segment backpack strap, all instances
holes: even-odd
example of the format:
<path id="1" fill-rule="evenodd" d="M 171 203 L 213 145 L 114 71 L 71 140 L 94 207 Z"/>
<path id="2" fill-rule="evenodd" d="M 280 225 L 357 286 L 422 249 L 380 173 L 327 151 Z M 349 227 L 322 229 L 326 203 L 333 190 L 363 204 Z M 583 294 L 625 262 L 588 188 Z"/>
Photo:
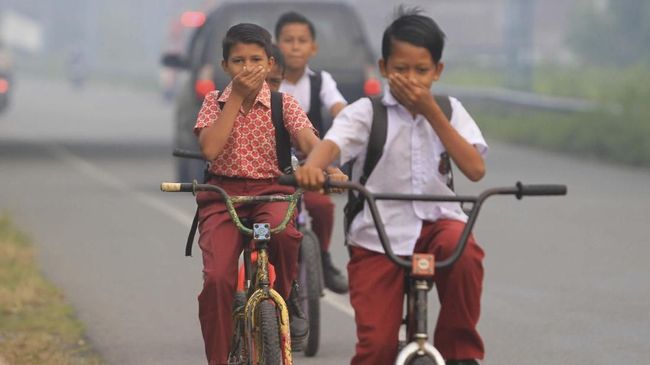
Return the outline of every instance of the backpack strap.
<path id="1" fill-rule="evenodd" d="M 380 97 L 369 98 L 372 104 L 373 112 L 373 116 L 367 149 L 365 162 L 364 163 L 363 174 L 360 178 L 360 184 L 365 185 L 369 177 L 382 155 L 387 135 L 387 108 L 382 103 Z"/>
<path id="2" fill-rule="evenodd" d="M 271 91 L 271 112 L 273 125 L 274 125 L 276 141 L 276 152 L 279 168 L 284 174 L 288 174 L 292 173 L 291 154 L 291 145 L 290 136 L 284 124 L 283 113 L 283 94 L 279 92 Z"/>
<path id="3" fill-rule="evenodd" d="M 440 159 L 441 159 L 440 163 L 439 170 L 442 173 L 448 174 L 447 186 L 454 192 L 454 184 L 453 171 L 449 154 L 446 151 L 441 154 Z M 450 123 L 452 118 L 452 109 L 450 100 L 448 95 L 434 95 L 434 99 Z"/>
<path id="4" fill-rule="evenodd" d="M 185 251 L 185 256 L 189 257 L 192 256 L 192 248 L 194 240 L 198 226 L 199 216 L 199 209 L 197 205 L 191 225 L 186 242 Z M 207 163 L 206 165 L 203 177 L 203 183 L 206 183 L 210 176 L 209 167 Z M 221 91 L 218 90 L 216 99 L 218 100 L 221 95 Z M 225 106 L 223 102 L 218 102 L 221 109 Z"/>
<path id="5" fill-rule="evenodd" d="M 321 110 L 322 109 L 322 105 L 320 97 L 320 93 L 322 86 L 322 73 L 318 71 L 310 75 L 309 74 L 310 84 L 310 108 L 307 115 L 315 129 L 319 132 L 319 138 L 323 138 L 326 131 L 324 130 L 323 121 Z"/>
<path id="6" fill-rule="evenodd" d="M 360 184 L 365 185 L 368 178 L 382 155 L 387 135 L 387 108 L 381 103 L 381 97 L 370 97 L 373 111 L 373 115 L 364 165 L 362 175 L 359 180 Z M 348 200 L 344 208 L 344 232 L 347 233 L 352 222 L 355 216 L 363 210 L 364 203 L 364 199 L 356 194 L 351 190 L 348 190 Z M 350 179 L 352 169 L 350 166 Z"/>

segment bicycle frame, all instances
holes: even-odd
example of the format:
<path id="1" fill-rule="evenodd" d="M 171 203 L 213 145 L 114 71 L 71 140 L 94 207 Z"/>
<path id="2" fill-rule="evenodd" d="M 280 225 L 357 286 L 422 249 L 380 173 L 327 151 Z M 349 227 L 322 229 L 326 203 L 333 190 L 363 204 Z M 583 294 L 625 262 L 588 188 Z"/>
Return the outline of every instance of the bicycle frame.
<path id="1" fill-rule="evenodd" d="M 439 365 L 445 364 L 443 357 L 428 340 L 427 319 L 427 294 L 429 287 L 427 280 L 433 279 L 435 270 L 450 267 L 459 259 L 466 246 L 469 237 L 476 222 L 480 209 L 487 198 L 496 195 L 514 195 L 520 200 L 523 196 L 548 195 L 565 195 L 567 191 L 566 185 L 524 185 L 518 181 L 514 187 L 502 187 L 489 189 L 476 196 L 419 195 L 415 194 L 374 194 L 367 190 L 364 185 L 354 182 L 328 181 L 324 185 L 325 189 L 332 188 L 351 189 L 356 191 L 363 197 L 370 211 L 384 251 L 391 261 L 407 271 L 408 276 L 414 280 L 413 303 L 409 303 L 407 310 L 407 326 L 416 326 L 407 330 L 407 334 L 409 342 L 398 354 L 395 365 L 404 365 L 416 356 L 428 355 Z M 441 261 L 436 261 L 432 254 L 414 254 L 410 261 L 395 255 L 376 204 L 377 200 L 422 201 L 472 203 L 468 218 L 455 249 L 449 257 Z M 295 176 L 283 176 L 280 180 L 280 184 L 296 186 Z"/>
<path id="2" fill-rule="evenodd" d="M 161 190 L 167 192 L 189 192 L 206 191 L 220 193 L 231 219 L 243 236 L 250 237 L 254 241 L 257 252 L 257 271 L 255 281 L 251 291 L 250 268 L 251 270 L 250 249 L 244 256 L 244 265 L 246 274 L 245 291 L 247 298 L 244 310 L 245 325 L 244 330 L 245 348 L 243 353 L 248 357 L 247 361 L 252 364 L 250 357 L 255 350 L 255 359 L 260 359 L 262 346 L 255 346 L 255 330 L 257 326 L 255 312 L 261 302 L 272 299 L 280 312 L 279 331 L 283 365 L 292 365 L 291 343 L 289 329 L 289 318 L 287 304 L 278 292 L 271 287 L 269 277 L 268 242 L 272 234 L 283 231 L 291 220 L 302 192 L 301 188 L 291 195 L 243 196 L 229 196 L 225 190 L 218 186 L 209 184 L 199 184 L 195 181 L 192 183 L 161 183 Z M 239 217 L 234 205 L 262 203 L 263 202 L 288 202 L 289 206 L 281 222 L 276 227 L 272 227 L 267 223 L 254 223 L 252 229 L 245 226 Z M 241 318 L 241 313 L 233 313 L 233 319 Z"/>

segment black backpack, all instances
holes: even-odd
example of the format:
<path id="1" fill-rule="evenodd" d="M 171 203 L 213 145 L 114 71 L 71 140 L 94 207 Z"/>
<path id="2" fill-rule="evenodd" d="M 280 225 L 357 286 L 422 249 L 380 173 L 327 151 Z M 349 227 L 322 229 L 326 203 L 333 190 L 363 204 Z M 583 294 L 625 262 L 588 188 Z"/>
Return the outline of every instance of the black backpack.
<path id="1" fill-rule="evenodd" d="M 381 97 L 371 97 L 370 100 L 372 104 L 373 113 L 373 117 L 362 175 L 359 180 L 360 185 L 365 185 L 369 177 L 382 155 L 387 135 L 387 110 L 381 101 Z M 347 233 L 352 222 L 356 215 L 363 210 L 365 199 L 361 198 L 350 190 L 348 190 L 348 200 L 344 208 L 344 232 Z M 435 95 L 435 100 L 449 121 L 451 121 L 452 115 L 452 110 L 450 101 L 448 96 L 444 95 Z M 441 155 L 441 165 L 444 165 L 449 174 L 448 187 L 454 191 L 453 180 L 453 174 L 451 170 L 451 163 L 449 155 L 446 152 Z M 352 166 L 354 161 L 348 162 L 348 175 L 352 180 Z"/>
<path id="2" fill-rule="evenodd" d="M 271 116 L 275 131 L 276 141 L 276 152 L 279 168 L 284 174 L 288 174 L 292 173 L 293 169 L 291 162 L 291 146 L 290 135 L 284 125 L 283 112 L 283 94 L 275 91 L 271 91 Z M 198 225 L 198 207 L 197 207 L 191 226 L 186 243 L 185 256 L 191 256 L 194 239 Z M 207 182 L 210 176 L 207 165 L 204 174 L 204 182 Z M 220 108 L 223 109 L 224 103 L 220 103 Z M 218 99 L 220 94 L 216 95 Z"/>

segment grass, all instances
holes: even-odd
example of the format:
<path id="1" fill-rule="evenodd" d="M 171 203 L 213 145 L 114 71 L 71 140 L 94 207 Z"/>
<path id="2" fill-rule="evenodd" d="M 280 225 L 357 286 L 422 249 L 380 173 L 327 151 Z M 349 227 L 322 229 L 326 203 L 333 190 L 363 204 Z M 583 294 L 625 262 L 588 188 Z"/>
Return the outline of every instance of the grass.
<path id="1" fill-rule="evenodd" d="M 73 309 L 65 302 L 62 293 L 43 277 L 35 263 L 34 250 L 27 236 L 16 229 L 8 217 L 0 215 L 0 357 L 10 365 L 36 364 L 43 365 L 94 365 L 103 363 L 92 350 L 84 338 L 84 329 L 81 323 L 75 318 Z"/>

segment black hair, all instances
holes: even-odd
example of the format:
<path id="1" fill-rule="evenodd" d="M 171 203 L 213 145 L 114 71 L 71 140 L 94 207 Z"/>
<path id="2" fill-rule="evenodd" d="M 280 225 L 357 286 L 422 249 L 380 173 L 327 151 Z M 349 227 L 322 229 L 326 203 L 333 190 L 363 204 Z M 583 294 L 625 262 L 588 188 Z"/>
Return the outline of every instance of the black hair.
<path id="1" fill-rule="evenodd" d="M 264 48 L 265 52 L 268 57 L 271 57 L 271 36 L 269 32 L 259 25 L 248 23 L 240 23 L 229 28 L 222 42 L 223 58 L 226 62 L 230 54 L 230 51 L 233 46 L 238 43 L 251 44 L 256 44 Z"/>
<path id="2" fill-rule="evenodd" d="M 401 6 L 398 9 L 396 18 L 384 32 L 382 40 L 382 56 L 385 61 L 389 58 L 392 48 L 392 43 L 396 40 L 406 42 L 413 45 L 426 48 L 429 52 L 436 65 L 441 59 L 446 36 L 434 20 L 429 17 L 420 14 L 421 10 L 418 8 L 407 9 Z"/>
<path id="3" fill-rule="evenodd" d="M 307 25 L 311 34 L 312 39 L 316 40 L 316 33 L 315 28 L 312 22 L 302 14 L 292 11 L 291 12 L 287 12 L 281 15 L 276 23 L 275 30 L 275 36 L 277 41 L 278 39 L 283 27 L 288 24 L 295 23 L 303 24 Z"/>
<path id="4" fill-rule="evenodd" d="M 276 44 L 272 44 L 271 51 L 272 49 L 271 55 L 274 59 L 276 64 L 283 73 L 286 67 L 285 59 L 282 53 L 279 48 Z"/>

